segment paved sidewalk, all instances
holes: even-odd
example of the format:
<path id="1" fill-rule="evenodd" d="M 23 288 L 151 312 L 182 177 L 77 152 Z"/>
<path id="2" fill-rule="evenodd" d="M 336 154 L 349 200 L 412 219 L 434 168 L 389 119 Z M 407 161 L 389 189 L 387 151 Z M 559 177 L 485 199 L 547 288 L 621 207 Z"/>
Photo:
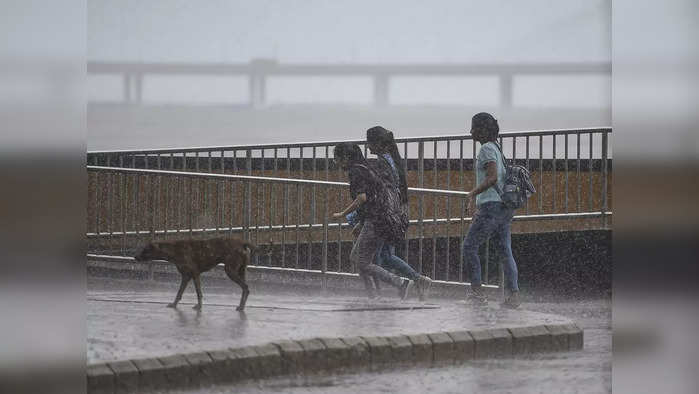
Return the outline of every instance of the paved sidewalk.
<path id="1" fill-rule="evenodd" d="M 204 286 L 204 305 L 201 313 L 192 309 L 196 299 L 191 283 L 177 310 L 165 307 L 174 297 L 178 284 L 135 280 L 119 280 L 89 277 L 88 281 L 87 304 L 87 360 L 89 364 L 108 361 L 163 356 L 207 350 L 263 344 L 282 339 L 293 340 L 320 337 L 336 337 L 406 335 L 434 332 L 573 323 L 565 317 L 522 310 L 513 311 L 501 308 L 493 302 L 486 308 L 475 308 L 458 301 L 439 299 L 426 303 L 413 301 L 403 302 L 391 297 L 392 293 L 377 302 L 360 297 L 340 296 L 329 293 L 259 292 L 252 288 L 245 313 L 235 311 L 240 294 L 233 285 L 226 287 Z"/>

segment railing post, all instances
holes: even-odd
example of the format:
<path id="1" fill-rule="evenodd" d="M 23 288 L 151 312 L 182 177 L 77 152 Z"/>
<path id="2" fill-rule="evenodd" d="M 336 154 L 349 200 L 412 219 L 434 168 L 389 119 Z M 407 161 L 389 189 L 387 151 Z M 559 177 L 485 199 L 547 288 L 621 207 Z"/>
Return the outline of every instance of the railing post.
<path id="1" fill-rule="evenodd" d="M 252 186 L 250 181 L 245 182 L 245 226 L 246 240 L 251 241 L 250 227 L 252 223 L 252 206 L 251 202 L 252 196 Z M 248 176 L 252 175 L 252 154 L 249 148 L 246 152 L 246 160 L 247 174 Z"/>
<path id="2" fill-rule="evenodd" d="M 602 206 L 601 210 L 602 218 L 602 226 L 605 227 L 607 226 L 607 220 L 606 216 L 607 206 L 608 171 L 608 135 L 605 130 L 602 134 L 602 170 L 603 174 L 602 195 Z"/>
<path id="3" fill-rule="evenodd" d="M 503 256 L 499 256 L 498 261 L 498 271 L 500 287 L 501 297 L 501 301 L 505 301 L 505 287 L 504 268 L 503 266 L 504 262 L 504 258 Z"/>
<path id="4" fill-rule="evenodd" d="M 324 197 L 323 231 L 322 258 L 322 264 L 321 268 L 322 276 L 322 290 L 327 290 L 327 277 L 328 255 L 328 227 L 329 205 L 329 191 L 328 187 L 324 187 L 325 193 L 323 193 Z"/>
<path id="5" fill-rule="evenodd" d="M 424 193 L 420 193 L 419 214 L 419 225 L 420 231 L 418 239 L 419 248 L 418 257 L 418 273 L 423 275 L 423 249 L 424 227 Z M 418 144 L 418 181 L 420 189 L 424 187 L 424 142 L 420 141 Z"/>
<path id="6" fill-rule="evenodd" d="M 487 284 L 489 284 L 489 274 L 490 252 L 490 238 L 487 238 L 485 244 L 485 256 L 484 260 L 486 261 L 482 264 L 482 268 L 484 264 L 484 269 L 482 269 L 482 283 Z"/>

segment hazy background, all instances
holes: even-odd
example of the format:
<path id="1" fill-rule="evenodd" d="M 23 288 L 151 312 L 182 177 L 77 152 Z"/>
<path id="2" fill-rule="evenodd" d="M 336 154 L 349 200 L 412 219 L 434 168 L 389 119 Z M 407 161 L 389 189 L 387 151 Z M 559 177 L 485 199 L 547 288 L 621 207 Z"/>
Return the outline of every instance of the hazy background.
<path id="1" fill-rule="evenodd" d="M 402 65 L 413 64 L 505 64 L 518 65 L 610 63 L 611 59 L 611 1 L 582 2 L 574 0 L 551 1 L 375 1 L 332 2 L 326 1 L 125 1 L 89 0 L 88 7 L 87 62 L 228 64 L 244 64 L 256 59 L 268 59 L 283 64 L 335 65 L 340 64 Z M 483 110 L 494 112 L 505 130 L 607 126 L 611 125 L 611 73 L 560 75 L 515 75 L 512 82 L 511 108 L 501 103 L 499 75 L 486 73 L 477 75 L 396 76 L 389 79 L 388 106 L 374 106 L 373 80 L 370 75 L 334 76 L 273 76 L 266 79 L 266 100 L 263 106 L 249 107 L 249 79 L 245 76 L 189 75 L 145 75 L 142 84 L 142 101 L 125 104 L 122 76 L 87 73 L 88 118 L 88 149 L 241 144 L 357 138 L 372 125 L 381 124 L 404 136 L 455 134 L 463 132 L 473 113 Z"/>

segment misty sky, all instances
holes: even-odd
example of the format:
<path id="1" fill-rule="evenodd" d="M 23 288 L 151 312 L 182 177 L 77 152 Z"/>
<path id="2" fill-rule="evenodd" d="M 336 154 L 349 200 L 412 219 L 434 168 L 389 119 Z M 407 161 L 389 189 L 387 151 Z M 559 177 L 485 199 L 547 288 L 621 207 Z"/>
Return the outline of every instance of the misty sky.
<path id="1" fill-rule="evenodd" d="M 206 62 L 248 62 L 251 58 L 270 57 L 283 62 L 378 62 L 538 62 L 611 61 L 610 31 L 611 15 L 609 0 L 582 1 L 578 0 L 480 1 L 445 0 L 441 1 L 375 0 L 335 1 L 307 0 L 205 1 L 163 0 L 88 0 L 88 60 L 113 61 Z"/>
<path id="2" fill-rule="evenodd" d="M 213 0 L 88 0 L 88 26 L 87 55 L 89 61 L 225 63 L 245 63 L 256 58 L 271 58 L 283 63 L 502 63 L 611 62 L 611 0 L 444 1 L 384 0 L 327 1 L 273 0 L 239 1 Z M 401 131 L 402 135 L 435 135 L 462 129 L 465 116 L 453 108 L 479 108 L 500 112 L 499 75 L 444 76 L 395 76 L 390 79 L 389 102 L 395 108 L 373 113 L 373 80 L 370 75 L 346 76 L 271 76 L 266 79 L 266 112 L 201 109 L 179 107 L 171 113 L 160 112 L 159 105 L 237 105 L 242 109 L 249 101 L 249 85 L 245 76 L 187 75 L 145 75 L 142 86 L 143 111 L 123 113 L 116 107 L 91 107 L 88 118 L 88 145 L 93 147 L 176 146 L 229 143 L 232 130 L 250 139 L 236 138 L 236 143 L 280 142 L 316 139 L 320 130 L 334 130 L 324 138 L 343 138 L 372 124 L 385 124 Z M 507 116 L 506 130 L 610 125 L 611 75 L 514 75 L 512 97 L 513 108 L 539 111 Z M 124 98 L 123 79 L 116 75 L 88 75 L 88 99 L 92 102 L 120 102 Z M 317 109 L 306 113 L 293 105 L 343 105 L 337 113 Z M 437 110 L 418 113 L 406 108 L 452 107 L 451 116 Z M 290 104 L 294 115 L 284 113 Z"/>

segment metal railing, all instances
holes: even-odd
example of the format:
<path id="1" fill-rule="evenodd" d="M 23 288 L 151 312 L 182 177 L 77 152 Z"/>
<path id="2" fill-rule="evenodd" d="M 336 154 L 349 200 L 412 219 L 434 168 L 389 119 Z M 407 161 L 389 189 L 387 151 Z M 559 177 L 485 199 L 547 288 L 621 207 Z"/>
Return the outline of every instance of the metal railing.
<path id="1" fill-rule="evenodd" d="M 144 169 L 88 166 L 87 253 L 99 255 L 128 256 L 148 241 L 234 235 L 254 242 L 261 249 L 255 256 L 254 265 L 314 270 L 322 272 L 356 273 L 358 268 L 351 265 L 348 257 L 352 239 L 348 224 L 330 221 L 331 213 L 341 211 L 349 202 L 348 184 L 340 182 Z M 466 192 L 409 188 L 409 203 L 411 224 L 406 242 L 398 253 L 415 269 L 437 280 L 465 282 L 464 258 L 460 245 L 471 218 L 465 216 Z M 606 211 L 559 214 L 517 215 L 517 221 L 581 218 L 606 218 L 612 214 Z M 484 258 L 483 280 L 487 284 L 502 283 L 500 264 L 490 264 L 490 258 Z M 499 281 L 489 280 L 489 272 L 498 270 Z"/>
<path id="2" fill-rule="evenodd" d="M 518 214 L 552 214 L 597 211 L 603 213 L 610 209 L 609 177 L 611 166 L 609 147 L 609 135 L 613 130 L 608 127 L 592 128 L 504 132 L 499 135 L 505 156 L 530 169 L 537 194 Z M 242 175 L 251 175 L 331 181 L 345 181 L 344 175 L 331 161 L 333 147 L 342 141 L 321 142 L 154 149 L 94 151 L 87 152 L 87 164 L 97 166 L 185 171 Z M 405 159 L 403 164 L 407 174 L 408 185 L 413 187 L 464 191 L 472 188 L 475 182 L 474 160 L 479 146 L 469 134 L 443 136 L 400 138 L 396 140 L 401 154 Z M 369 153 L 363 140 L 351 140 L 363 147 L 365 154 Z"/>

